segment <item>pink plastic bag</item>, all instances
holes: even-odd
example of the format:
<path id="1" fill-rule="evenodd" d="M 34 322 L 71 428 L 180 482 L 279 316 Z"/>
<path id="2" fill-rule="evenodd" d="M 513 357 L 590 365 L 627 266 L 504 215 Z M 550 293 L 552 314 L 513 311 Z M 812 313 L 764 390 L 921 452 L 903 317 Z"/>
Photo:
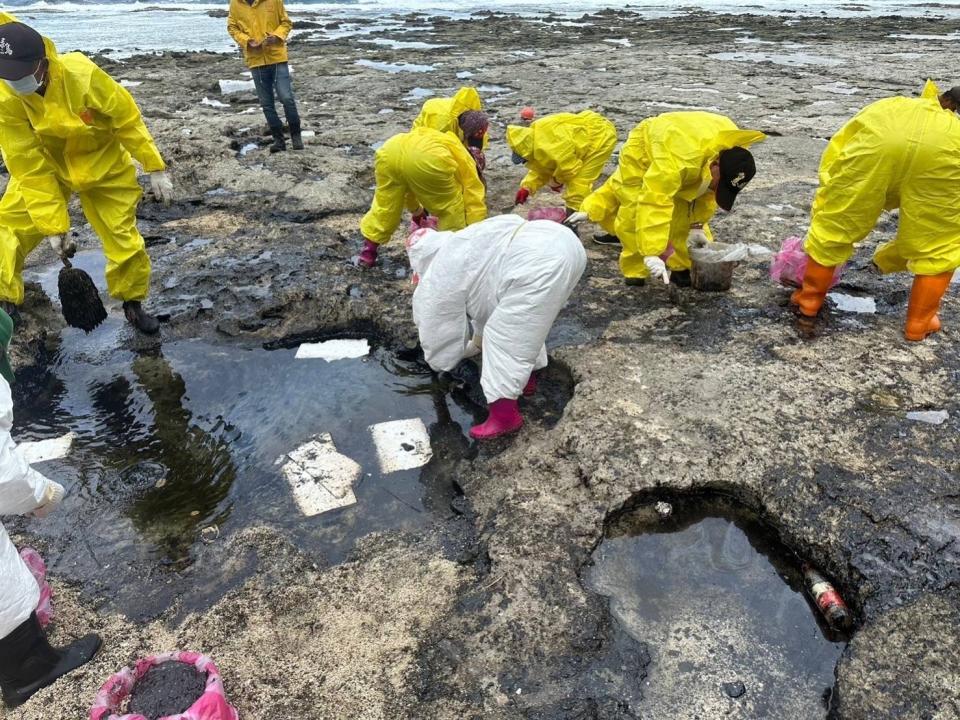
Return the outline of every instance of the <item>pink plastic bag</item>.
<path id="1" fill-rule="evenodd" d="M 527 219 L 530 221 L 539 220 L 550 220 L 561 224 L 566 218 L 566 211 L 564 207 L 543 207 L 541 208 L 534 208 L 529 211 Z"/>
<path id="2" fill-rule="evenodd" d="M 46 567 L 41 555 L 34 548 L 24 547 L 19 553 L 22 560 L 36 580 L 40 589 L 40 596 L 36 611 L 37 617 L 42 627 L 47 627 L 53 618 L 52 599 L 52 591 L 46 580 Z"/>
<path id="3" fill-rule="evenodd" d="M 191 707 L 183 713 L 167 717 L 160 720 L 239 720 L 238 712 L 227 701 L 218 668 L 209 657 L 194 652 L 171 652 L 139 660 L 133 669 L 127 668 L 112 676 L 101 688 L 90 711 L 89 720 L 147 720 L 144 716 L 128 714 L 123 715 L 111 714 L 115 711 L 119 711 L 123 703 L 132 691 L 137 680 L 145 675 L 150 668 L 168 661 L 176 661 L 192 665 L 200 672 L 207 673 L 206 690 Z"/>
<path id="4" fill-rule="evenodd" d="M 774 281 L 786 286 L 801 287 L 807 263 L 808 257 L 803 248 L 803 239 L 794 235 L 784 239 L 780 249 L 771 262 L 770 269 L 770 276 Z M 836 267 L 831 287 L 838 283 L 842 275 L 845 265 Z"/>

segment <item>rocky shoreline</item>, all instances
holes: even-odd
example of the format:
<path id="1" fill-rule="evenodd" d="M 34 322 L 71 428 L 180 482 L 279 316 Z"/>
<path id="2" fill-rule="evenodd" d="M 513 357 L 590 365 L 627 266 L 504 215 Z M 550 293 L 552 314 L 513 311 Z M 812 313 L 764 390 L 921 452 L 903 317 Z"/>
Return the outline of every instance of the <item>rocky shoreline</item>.
<path id="1" fill-rule="evenodd" d="M 863 245 L 838 291 L 875 297 L 877 314 L 855 315 L 832 308 L 813 341 L 797 337 L 785 290 L 772 285 L 762 264 L 740 267 L 731 293 L 713 295 L 622 285 L 613 249 L 590 243 L 594 227 L 581 228 L 589 259 L 588 273 L 551 335 L 551 360 L 571 372 L 577 389 L 554 428 L 532 422 L 514 438 L 485 448 L 455 468 L 466 503 L 451 549 L 449 526 L 415 534 L 377 533 L 362 541 L 347 562 L 333 566 L 309 556 L 275 528 L 252 527 L 225 538 L 206 557 L 207 568 L 237 577 L 236 585 L 201 608 L 170 607 L 141 622 L 111 612 L 77 579 L 55 582 L 61 638 L 95 627 L 107 641 L 99 659 L 5 716 L 24 720 L 85 717 L 96 688 L 110 673 L 145 653 L 182 647 L 213 654 L 242 718 L 634 718 L 757 717 L 758 687 L 733 700 L 706 686 L 681 707 L 651 707 L 643 698 L 644 679 L 657 671 L 649 647 L 618 632 L 604 599 L 585 590 L 579 577 L 612 514 L 656 493 L 709 490 L 735 496 L 775 527 L 786 543 L 832 575 L 858 613 L 857 631 L 838 667 L 831 712 L 836 718 L 960 718 L 960 524 L 957 377 L 960 304 L 948 295 L 942 315 L 946 333 L 921 344 L 906 344 L 899 335 L 909 284 L 904 276 L 880 277 L 869 270 L 869 247 L 895 233 L 896 219 L 888 216 Z M 351 262 L 361 243 L 357 225 L 372 196 L 374 145 L 407 128 L 424 97 L 447 94 L 464 82 L 478 85 L 493 118 L 487 176 L 490 213 L 507 212 L 522 172 L 511 165 L 502 132 L 523 104 L 545 113 L 593 107 L 615 121 L 622 141 L 635 123 L 651 114 L 684 107 L 714 109 L 771 136 L 755 150 L 760 171 L 734 213 L 715 224 L 720 237 L 777 247 L 784 236 L 804 233 L 823 141 L 860 107 L 881 96 L 917 93 L 928 75 L 953 85 L 960 77 L 950 38 L 960 24 L 898 17 L 841 19 L 699 13 L 654 20 L 612 10 L 578 19 L 479 13 L 466 20 L 410 16 L 332 25 L 319 16 L 296 17 L 303 31 L 290 46 L 295 85 L 309 138 L 306 151 L 268 155 L 263 120 L 251 91 L 224 94 L 218 80 L 246 80 L 238 56 L 196 52 L 98 61 L 130 86 L 169 164 L 182 199 L 169 209 L 145 201 L 139 214 L 154 266 L 150 307 L 164 316 L 163 340 L 200 337 L 227 347 L 262 345 L 365 328 L 399 349 L 415 342 L 403 243 L 388 244 L 379 267 L 365 273 Z M 16 339 L 19 367 L 44 362 L 56 348 L 57 312 L 34 290 L 28 294 L 24 332 Z M 947 409 L 951 418 L 938 426 L 909 422 L 908 410 Z M 826 708 L 785 708 L 784 718 L 825 717 Z M 98 246 L 77 210 L 81 247 Z M 46 247 L 29 260 L 32 268 L 53 261 Z M 20 523 L 18 540 L 32 539 L 30 524 Z"/>

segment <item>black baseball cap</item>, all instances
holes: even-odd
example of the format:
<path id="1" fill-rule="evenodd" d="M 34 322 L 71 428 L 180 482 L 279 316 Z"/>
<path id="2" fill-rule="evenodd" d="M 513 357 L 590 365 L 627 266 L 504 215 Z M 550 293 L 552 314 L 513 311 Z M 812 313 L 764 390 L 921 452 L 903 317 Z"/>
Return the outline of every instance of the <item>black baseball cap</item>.
<path id="1" fill-rule="evenodd" d="M 45 49 L 42 36 L 32 28 L 22 23 L 14 22 L 0 25 L 0 79 L 11 80 L 20 80 L 35 71 L 39 60 L 45 56 Z"/>
<path id="2" fill-rule="evenodd" d="M 719 166 L 720 178 L 715 195 L 718 206 L 729 212 L 732 208 L 737 195 L 756 174 L 756 168 L 754 158 L 748 150 L 742 147 L 737 146 L 720 152 L 719 157 Z"/>

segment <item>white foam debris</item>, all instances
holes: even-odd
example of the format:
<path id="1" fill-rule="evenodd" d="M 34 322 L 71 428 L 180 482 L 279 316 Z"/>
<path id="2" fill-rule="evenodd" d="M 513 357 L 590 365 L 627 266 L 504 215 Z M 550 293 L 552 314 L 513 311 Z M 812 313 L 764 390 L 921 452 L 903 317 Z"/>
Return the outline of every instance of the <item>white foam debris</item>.
<path id="1" fill-rule="evenodd" d="M 282 464 L 282 471 L 290 486 L 296 504 L 305 516 L 310 517 L 336 509 L 352 505 L 357 502 L 352 486 L 361 475 L 361 466 L 351 459 L 338 452 L 329 433 L 322 433 L 314 436 L 307 442 L 288 454 L 279 458 L 276 464 Z"/>
<path id="2" fill-rule="evenodd" d="M 949 419 L 949 412 L 945 410 L 937 410 L 933 411 L 912 411 L 907 413 L 907 419 L 913 421 L 936 425 L 941 425 Z"/>
<path id="3" fill-rule="evenodd" d="M 247 143 L 240 149 L 239 153 L 241 156 L 245 156 L 259 147 L 256 143 Z"/>
<path id="4" fill-rule="evenodd" d="M 605 39 L 604 42 L 619 45 L 625 47 L 632 47 L 631 41 L 627 38 L 623 38 L 615 39 L 611 38 L 609 39 Z"/>
<path id="5" fill-rule="evenodd" d="M 209 106 L 215 108 L 228 108 L 231 106 L 229 104 L 221 102 L 221 101 L 207 97 L 204 97 L 202 101 L 201 100 L 201 105 Z"/>
<path id="6" fill-rule="evenodd" d="M 296 359 L 321 359 L 331 362 L 343 359 L 353 359 L 367 356 L 371 350 L 367 339 L 335 339 L 318 343 L 304 343 L 297 348 Z"/>
<path id="7" fill-rule="evenodd" d="M 426 426 L 420 417 L 402 420 L 390 421 L 369 426 L 377 452 L 381 472 L 384 474 L 421 467 L 429 462 L 432 457 L 432 451 Z"/>
<path id="8" fill-rule="evenodd" d="M 391 114 L 395 112 L 395 110 L 391 108 L 384 108 L 380 110 L 379 109 L 378 114 L 381 115 Z"/>
<path id="9" fill-rule="evenodd" d="M 67 456 L 76 437 L 76 433 L 70 432 L 60 437 L 36 441 L 27 441 L 19 443 L 18 447 L 26 460 L 30 464 L 59 459 Z"/>
<path id="10" fill-rule="evenodd" d="M 840 311 L 847 312 L 865 314 L 872 314 L 876 313 L 876 303 L 874 297 L 861 297 L 835 292 L 830 292 L 827 297 L 831 299 Z"/>
<path id="11" fill-rule="evenodd" d="M 143 81 L 136 81 L 124 79 L 120 79 L 120 85 L 125 88 L 129 88 L 141 86 L 143 83 Z"/>
<path id="12" fill-rule="evenodd" d="M 813 85 L 814 89 L 833 94 L 848 95 L 852 95 L 861 92 L 860 88 L 853 86 L 841 81 L 837 81 L 829 84 Z"/>
<path id="13" fill-rule="evenodd" d="M 255 90 L 255 85 L 253 80 L 228 80 L 220 79 L 219 84 L 220 90 L 223 95 Z"/>

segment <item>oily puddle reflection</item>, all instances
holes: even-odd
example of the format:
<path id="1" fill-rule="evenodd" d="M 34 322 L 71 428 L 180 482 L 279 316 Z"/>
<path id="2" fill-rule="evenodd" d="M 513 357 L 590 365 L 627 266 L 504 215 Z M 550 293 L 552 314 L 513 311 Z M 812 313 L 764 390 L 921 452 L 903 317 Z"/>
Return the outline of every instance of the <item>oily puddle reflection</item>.
<path id="1" fill-rule="evenodd" d="M 828 713 L 836 666 L 847 640 L 827 627 L 805 594 L 800 562 L 754 514 L 728 499 L 716 496 L 686 496 L 670 499 L 674 512 L 666 519 L 659 516 L 652 501 L 613 519 L 583 575 L 587 588 L 610 599 L 610 609 L 621 631 L 649 645 L 652 662 L 644 692 L 646 706 L 670 717 L 824 718 Z"/>

